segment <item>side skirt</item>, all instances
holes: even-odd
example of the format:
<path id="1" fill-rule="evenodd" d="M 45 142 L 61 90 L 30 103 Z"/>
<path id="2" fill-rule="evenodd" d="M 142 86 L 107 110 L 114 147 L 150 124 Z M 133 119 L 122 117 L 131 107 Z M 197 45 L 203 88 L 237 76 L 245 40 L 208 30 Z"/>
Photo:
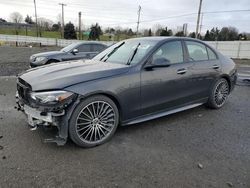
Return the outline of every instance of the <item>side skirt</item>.
<path id="1" fill-rule="evenodd" d="M 122 125 L 124 126 L 127 125 L 135 124 L 150 120 L 162 117 L 168 115 L 172 114 L 186 110 L 193 108 L 194 108 L 203 104 L 205 103 L 194 103 L 196 104 L 192 104 L 178 108 L 172 110 L 164 111 L 162 113 L 162 111 L 158 113 L 146 115 L 147 116 L 142 116 L 138 118 L 131 120 L 128 121 L 123 123 Z"/>

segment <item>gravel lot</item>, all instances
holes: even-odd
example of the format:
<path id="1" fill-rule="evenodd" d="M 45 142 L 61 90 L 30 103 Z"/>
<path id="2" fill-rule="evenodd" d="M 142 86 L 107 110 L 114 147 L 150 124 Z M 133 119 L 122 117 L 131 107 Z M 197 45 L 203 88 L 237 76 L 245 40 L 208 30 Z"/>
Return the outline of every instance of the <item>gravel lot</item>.
<path id="1" fill-rule="evenodd" d="M 25 116 L 14 109 L 15 103 L 15 92 L 16 88 L 15 77 L 0 76 L 0 187 L 67 187 L 129 187 L 164 187 L 205 188 L 209 187 L 216 188 L 232 187 L 241 188 L 250 188 L 250 96 L 250 86 L 237 86 L 222 109 L 218 110 L 210 110 L 203 106 L 147 122 L 125 127 L 119 127 L 115 135 L 111 141 L 98 147 L 90 149 L 83 149 L 76 146 L 70 141 L 64 147 L 59 147 L 54 144 L 44 144 L 43 139 L 49 137 L 53 131 L 40 129 L 32 132 L 28 128 Z M 0 47 L 0 75 L 12 75 L 23 69 L 27 57 L 41 50 L 41 48 L 18 48 L 15 53 L 11 52 L 10 47 Z M 250 74 L 250 69 L 247 65 L 239 68 L 241 75 Z M 16 68 L 16 56 L 20 61 L 20 69 Z M 8 73 L 4 68 L 7 64 L 10 68 Z M 14 57 L 8 58 L 9 54 L 18 54 Z"/>
<path id="2" fill-rule="evenodd" d="M 0 148 L 0 187 L 109 187 L 183 187 L 187 188 L 202 187 L 216 187 L 221 188 L 225 187 L 250 188 L 250 128 L 249 124 L 250 120 L 250 88 L 246 86 L 237 86 L 224 107 L 219 110 L 209 110 L 203 106 L 155 120 L 126 127 L 120 127 L 112 140 L 106 144 L 92 149 L 82 149 L 75 146 L 72 142 L 68 142 L 64 147 L 59 147 L 54 144 L 45 144 L 41 141 L 52 131 L 40 129 L 34 132 L 29 131 L 24 115 L 14 110 L 15 100 L 15 79 L 8 77 L 0 77 L 0 120 L 0 145 L 4 148 Z"/>
<path id="3" fill-rule="evenodd" d="M 33 48 L 25 47 L 16 47 L 4 46 L 0 46 L 0 76 L 16 75 L 21 72 L 28 69 L 29 67 L 29 58 L 32 54 L 49 51 L 59 50 L 61 48 L 55 47 L 31 47 Z"/>

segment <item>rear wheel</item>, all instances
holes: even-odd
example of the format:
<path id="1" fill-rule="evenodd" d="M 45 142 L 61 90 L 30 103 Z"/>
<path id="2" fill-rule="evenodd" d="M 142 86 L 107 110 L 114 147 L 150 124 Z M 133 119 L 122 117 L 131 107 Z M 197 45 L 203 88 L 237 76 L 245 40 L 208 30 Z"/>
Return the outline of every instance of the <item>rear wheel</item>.
<path id="1" fill-rule="evenodd" d="M 104 143 L 110 139 L 113 135 L 117 128 L 119 120 L 119 115 L 117 107 L 113 101 L 109 98 L 105 96 L 101 95 L 97 95 L 88 98 L 84 100 L 78 105 L 74 111 L 70 120 L 69 126 L 69 130 L 70 138 L 78 145 L 82 147 L 93 147 Z"/>
<path id="2" fill-rule="evenodd" d="M 50 60 L 47 62 L 46 61 L 46 66 L 48 64 L 60 62 L 57 60 L 52 60 L 54 59 Z"/>
<path id="3" fill-rule="evenodd" d="M 211 90 L 209 98 L 207 104 L 208 107 L 215 109 L 221 108 L 224 105 L 229 94 L 230 89 L 229 86 L 228 81 L 224 78 L 220 78 L 214 85 L 213 89 Z"/>

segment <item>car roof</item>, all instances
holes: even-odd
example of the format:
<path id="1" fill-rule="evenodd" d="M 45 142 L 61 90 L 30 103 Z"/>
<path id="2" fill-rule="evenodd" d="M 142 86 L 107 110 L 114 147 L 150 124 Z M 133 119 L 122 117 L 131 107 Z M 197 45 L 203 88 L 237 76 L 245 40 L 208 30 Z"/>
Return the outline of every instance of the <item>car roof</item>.
<path id="1" fill-rule="evenodd" d="M 78 45 L 85 44 L 97 44 L 107 46 L 107 45 L 101 42 L 93 41 L 84 41 L 80 42 L 75 42 L 74 44 Z"/>
<path id="2" fill-rule="evenodd" d="M 157 42 L 171 40 L 176 39 L 180 40 L 181 39 L 190 40 L 202 42 L 203 41 L 193 38 L 188 37 L 184 37 L 168 36 L 154 36 L 150 37 L 142 37 L 127 39 L 128 40 L 138 40 L 153 41 L 159 41 Z"/>

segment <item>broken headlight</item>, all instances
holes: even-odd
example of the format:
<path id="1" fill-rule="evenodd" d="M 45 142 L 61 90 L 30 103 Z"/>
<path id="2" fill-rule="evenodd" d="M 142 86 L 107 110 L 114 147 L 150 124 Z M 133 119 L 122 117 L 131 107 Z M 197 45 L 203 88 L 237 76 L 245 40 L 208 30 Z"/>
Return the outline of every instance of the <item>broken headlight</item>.
<path id="1" fill-rule="evenodd" d="M 35 61 L 38 62 L 43 61 L 47 59 L 46 57 L 36 57 Z"/>
<path id="2" fill-rule="evenodd" d="M 50 91 L 48 92 L 32 92 L 30 93 L 30 97 L 37 102 L 43 105 L 52 105 L 62 103 L 65 101 L 66 101 L 72 97 L 73 97 L 73 93 L 72 92 L 64 91 Z"/>

